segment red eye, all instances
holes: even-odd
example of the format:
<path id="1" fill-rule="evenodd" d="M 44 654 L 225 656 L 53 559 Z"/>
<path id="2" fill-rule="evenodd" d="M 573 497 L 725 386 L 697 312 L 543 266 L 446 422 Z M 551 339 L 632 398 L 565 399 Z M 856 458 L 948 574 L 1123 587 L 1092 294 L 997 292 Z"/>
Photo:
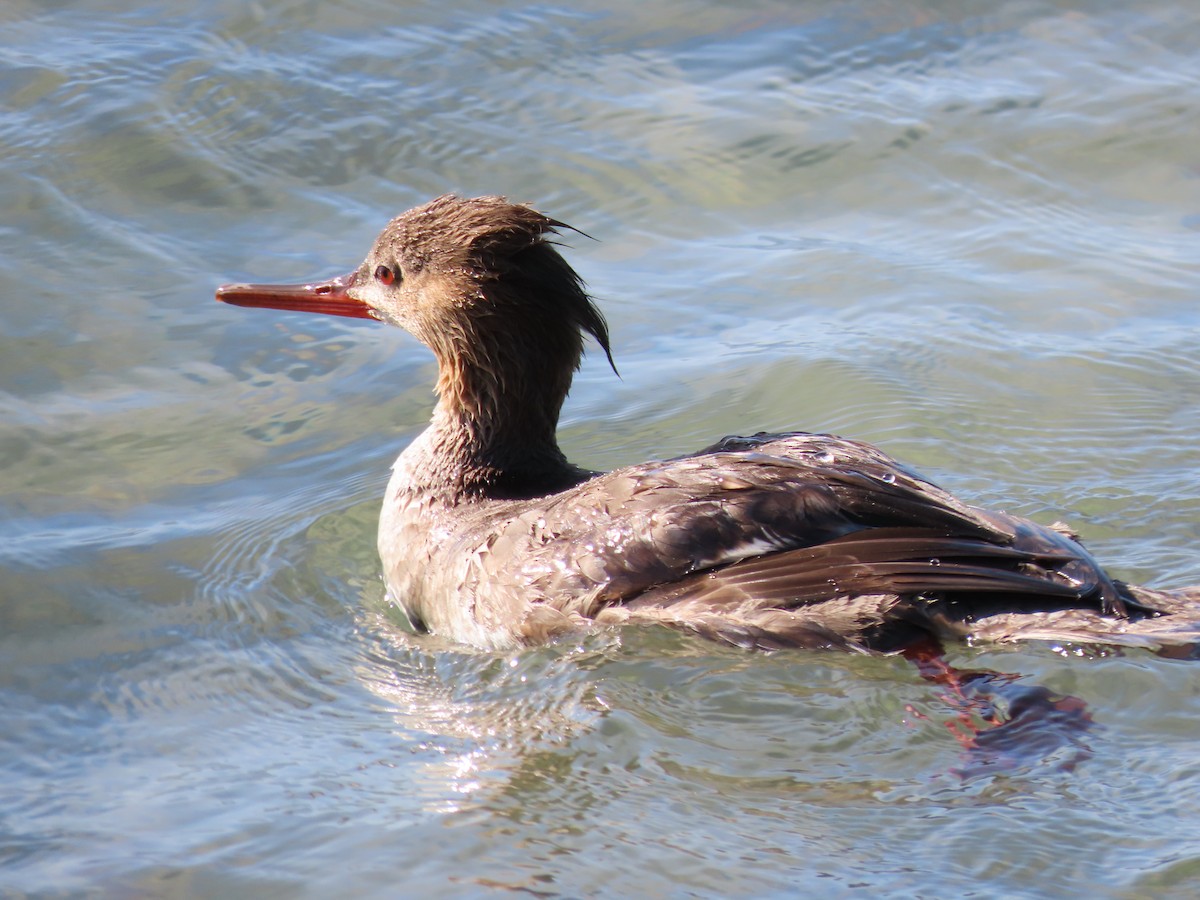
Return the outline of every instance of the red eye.
<path id="1" fill-rule="evenodd" d="M 392 285 L 396 279 L 396 274 L 394 270 L 388 266 L 380 265 L 375 269 L 374 276 L 379 282 L 385 285 Z"/>

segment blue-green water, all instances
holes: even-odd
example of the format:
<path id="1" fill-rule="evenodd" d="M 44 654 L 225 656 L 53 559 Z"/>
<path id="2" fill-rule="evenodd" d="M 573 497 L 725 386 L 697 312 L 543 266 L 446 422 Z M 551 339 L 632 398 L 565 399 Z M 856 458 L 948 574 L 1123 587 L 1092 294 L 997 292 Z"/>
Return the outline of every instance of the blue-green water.
<path id="1" fill-rule="evenodd" d="M 1083 718 L 1036 721 L 993 757 L 965 749 L 953 732 L 980 716 L 902 659 L 795 653 L 753 656 L 658 631 L 604 632 L 521 653 L 485 654 L 409 635 L 385 601 L 374 550 L 374 521 L 391 458 L 422 428 L 431 405 L 432 359 L 412 338 L 371 323 L 235 310 L 212 300 L 220 281 L 303 279 L 346 271 L 392 214 L 446 191 L 508 194 L 590 233 L 566 250 L 608 313 L 621 380 L 592 354 L 563 415 L 562 443 L 577 463 L 598 468 L 696 449 L 727 433 L 806 428 L 872 440 L 974 502 L 1076 527 L 1117 576 L 1170 588 L 1200 582 L 1200 10 L 1183 3 L 654 3 L 549 5 L 270 0 L 193 5 L 6 0 L 0 25 L 0 893 L 123 896 L 873 896 L 1194 896 L 1200 888 L 1200 667 L 1143 653 L 1080 655 L 1067 648 L 951 649 L 954 666 L 1010 674 L 1013 688 L 1079 697 Z"/>

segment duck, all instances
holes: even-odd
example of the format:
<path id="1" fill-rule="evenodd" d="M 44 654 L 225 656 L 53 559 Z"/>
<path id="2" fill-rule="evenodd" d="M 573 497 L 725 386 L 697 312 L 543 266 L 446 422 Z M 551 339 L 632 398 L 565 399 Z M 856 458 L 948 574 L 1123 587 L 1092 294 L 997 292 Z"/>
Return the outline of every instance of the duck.
<path id="1" fill-rule="evenodd" d="M 345 276 L 297 285 L 235 283 L 221 286 L 215 296 L 222 303 L 367 319 L 401 327 L 429 348 L 437 361 L 436 401 L 428 427 L 401 452 L 393 467 L 380 512 L 378 548 L 388 595 L 418 630 L 491 651 L 522 647 L 601 626 L 659 625 L 748 650 L 819 649 L 892 654 L 923 640 L 979 642 L 1042 641 L 1188 652 L 1200 642 L 1200 587 L 1165 592 L 1110 578 L 1069 528 L 970 506 L 870 444 L 828 434 L 796 432 L 728 436 L 695 453 L 596 473 L 569 462 L 556 440 L 559 415 L 590 336 L 616 372 L 606 320 L 554 240 L 571 227 L 532 208 L 497 196 L 463 197 L 448 193 L 390 220 L 359 267 Z"/>

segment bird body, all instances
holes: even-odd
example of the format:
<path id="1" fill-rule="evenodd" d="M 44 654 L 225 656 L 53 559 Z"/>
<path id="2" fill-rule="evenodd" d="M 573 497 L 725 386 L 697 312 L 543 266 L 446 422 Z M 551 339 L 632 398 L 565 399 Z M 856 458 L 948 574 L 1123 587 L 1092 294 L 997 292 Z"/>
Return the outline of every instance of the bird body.
<path id="1" fill-rule="evenodd" d="M 1168 594 L 1113 581 L 1067 530 L 968 506 L 870 445 L 829 435 L 797 433 L 728 437 L 696 454 L 593 474 L 569 464 L 555 440 L 558 416 L 589 333 L 612 362 L 606 325 L 575 273 L 546 238 L 565 225 L 498 196 L 466 199 L 446 195 L 391 221 L 357 271 L 333 281 L 297 286 L 227 284 L 216 295 L 225 302 L 377 319 L 404 327 L 432 349 L 440 365 L 431 425 L 398 457 L 380 517 L 379 548 L 389 592 L 418 628 L 482 647 L 499 648 L 528 644 L 594 624 L 659 623 L 739 646 L 895 650 L 924 635 L 987 640 L 1039 639 L 1146 646 L 1182 645 L 1200 640 L 1200 588 Z"/>

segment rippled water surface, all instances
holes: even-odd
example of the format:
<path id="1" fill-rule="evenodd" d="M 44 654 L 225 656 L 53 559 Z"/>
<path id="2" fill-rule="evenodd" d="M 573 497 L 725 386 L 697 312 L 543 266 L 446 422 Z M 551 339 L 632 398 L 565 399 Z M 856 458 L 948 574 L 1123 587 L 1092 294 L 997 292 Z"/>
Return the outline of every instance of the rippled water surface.
<path id="1" fill-rule="evenodd" d="M 547 5 L 304 0 L 178 4 L 7 0 L 0 12 L 0 567 L 0 893 L 148 896 L 662 896 L 771 895 L 1194 896 L 1200 888 L 1200 668 L 1192 661 L 1031 645 L 1015 649 L 951 648 L 947 661 L 984 689 L 962 696 L 903 659 L 791 653 L 755 657 L 662 631 L 602 632 L 523 653 L 485 654 L 410 634 L 385 599 L 374 549 L 375 516 L 391 458 L 421 429 L 431 407 L 432 357 L 411 338 L 372 323 L 233 309 L 212 301 L 220 281 L 309 279 L 350 269 L 391 215 L 442 192 L 505 193 L 584 229 L 566 249 L 610 317 L 620 380 L 592 353 L 563 415 L 562 442 L 575 461 L 596 469 L 697 448 L 724 434 L 806 427 L 872 440 L 974 502 L 1076 527 L 1116 576 L 1170 588 L 1200 582 L 1200 8 L 1188 3 L 651 3 Z"/>

